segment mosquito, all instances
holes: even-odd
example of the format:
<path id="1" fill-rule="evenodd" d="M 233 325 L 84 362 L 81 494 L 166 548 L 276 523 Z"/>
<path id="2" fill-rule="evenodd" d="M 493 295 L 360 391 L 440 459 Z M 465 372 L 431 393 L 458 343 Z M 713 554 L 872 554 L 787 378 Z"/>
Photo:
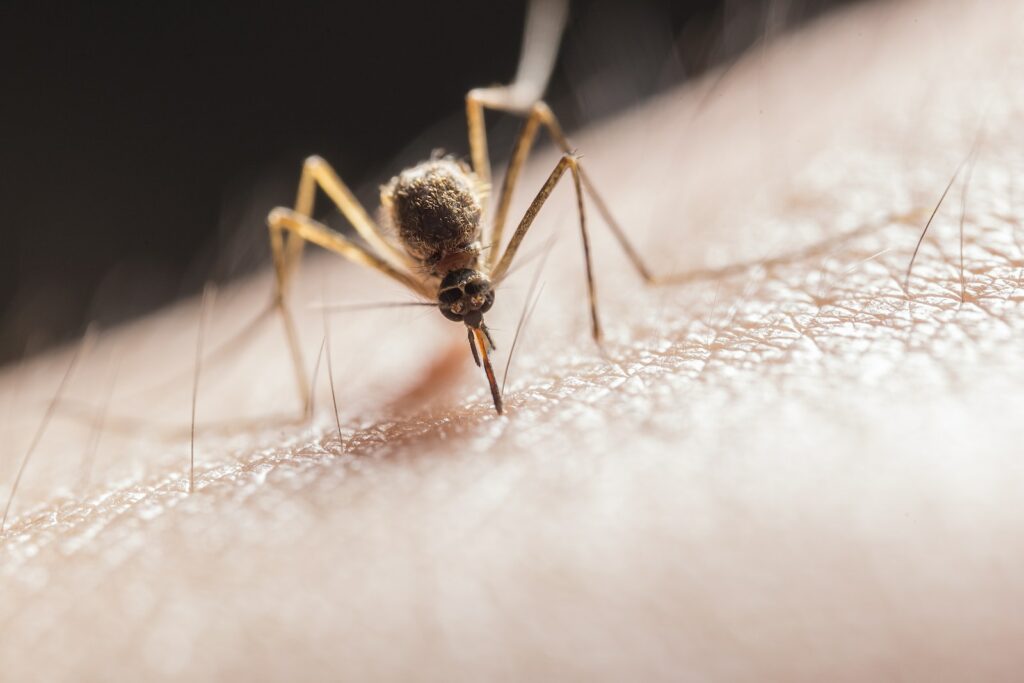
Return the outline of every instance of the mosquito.
<path id="1" fill-rule="evenodd" d="M 306 241 L 390 277 L 421 299 L 422 305 L 434 305 L 447 320 L 464 325 L 475 364 L 483 367 L 497 414 L 502 414 L 503 403 L 490 358 L 495 345 L 483 317 L 495 304 L 495 292 L 508 274 L 523 241 L 549 196 L 567 173 L 574 188 L 584 258 L 592 338 L 600 345 L 601 333 L 584 200 L 587 193 L 642 278 L 650 283 L 654 280 L 589 179 L 553 111 L 542 99 L 556 56 L 567 13 L 567 2 L 537 0 L 530 5 L 517 74 L 511 85 L 473 89 L 465 97 L 470 164 L 451 156 L 435 156 L 400 172 L 381 188 L 381 226 L 374 220 L 331 166 L 319 156 L 308 157 L 303 164 L 294 208 L 275 207 L 267 217 L 276 281 L 273 302 L 283 318 L 300 394 L 309 413 L 308 386 L 294 322 L 287 304 L 288 291 Z M 563 153 L 501 251 L 512 196 L 523 168 L 542 127 Z M 494 207 L 489 205 L 492 173 L 484 117 L 486 109 L 523 118 Z M 358 242 L 312 218 L 318 188 L 334 203 L 362 240 Z"/>

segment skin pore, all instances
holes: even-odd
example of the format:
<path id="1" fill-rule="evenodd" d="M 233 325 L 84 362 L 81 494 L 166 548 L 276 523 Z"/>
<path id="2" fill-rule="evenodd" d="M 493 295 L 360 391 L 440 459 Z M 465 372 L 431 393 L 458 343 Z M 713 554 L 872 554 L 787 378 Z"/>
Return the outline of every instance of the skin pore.
<path id="1" fill-rule="evenodd" d="M 590 212 L 599 298 L 607 339 L 603 353 L 590 342 L 582 263 L 570 187 L 557 190 L 525 252 L 559 235 L 549 255 L 526 264 L 500 289 L 489 317 L 502 366 L 532 275 L 542 261 L 544 290 L 516 352 L 500 418 L 465 347 L 465 330 L 430 309 L 389 309 L 328 316 L 341 437 L 321 361 L 314 423 L 302 422 L 280 323 L 269 319 L 242 346 L 215 352 L 267 304 L 271 274 L 221 290 L 211 310 L 197 408 L 196 491 L 188 495 L 189 426 L 198 301 L 102 334 L 68 378 L 66 397 L 28 466 L 0 544 L 0 677 L 5 680 L 232 679 L 548 679 L 795 680 L 957 679 L 1012 680 L 1020 669 L 1024 586 L 1024 467 L 1020 464 L 1024 249 L 1024 103 L 1020 8 L 1013 3 L 907 2 L 860 6 L 817 23 L 743 60 L 707 95 L 715 76 L 573 136 L 588 171 L 655 271 L 691 273 L 680 285 L 645 289 L 594 212 Z M 401 301 L 409 296 L 379 277 L 309 249 L 292 299 L 310 368 L 325 332 L 318 302 Z M 0 378 L 4 444 L 0 480 L 8 485 L 70 360 L 70 350 L 25 362 Z M 550 149 L 530 163 L 511 212 L 519 214 L 558 159 Z M 916 240 L 953 172 L 969 157 L 932 223 L 905 290 L 902 278 Z M 964 235 L 963 297 L 959 245 Z"/>

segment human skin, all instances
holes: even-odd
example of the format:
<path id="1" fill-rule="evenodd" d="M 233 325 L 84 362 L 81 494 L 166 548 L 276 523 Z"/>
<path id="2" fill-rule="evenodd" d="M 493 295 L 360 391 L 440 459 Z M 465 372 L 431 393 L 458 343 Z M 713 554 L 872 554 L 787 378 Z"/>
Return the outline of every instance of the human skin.
<path id="1" fill-rule="evenodd" d="M 341 444 L 321 363 L 315 420 L 302 422 L 279 323 L 269 321 L 230 353 L 207 357 L 199 383 L 195 492 L 188 490 L 189 426 L 198 301 L 103 334 L 75 369 L 58 412 L 28 467 L 0 544 L 0 677 L 4 680 L 283 679 L 1015 680 L 1024 662 L 1024 511 L 1022 330 L 1024 111 L 1021 9 L 1008 2 L 961 4 L 913 2 L 869 5 L 835 15 L 747 57 L 716 84 L 715 76 L 573 136 L 589 172 L 655 271 L 684 273 L 680 284 L 645 289 L 591 210 L 600 307 L 608 337 L 602 352 L 589 339 L 582 265 L 569 186 L 559 189 L 536 228 L 561 237 L 545 260 L 534 258 L 500 292 L 489 320 L 502 351 L 508 347 L 533 271 L 541 264 L 544 289 L 511 368 L 505 416 L 496 416 L 461 329 L 428 308 L 331 315 L 331 355 L 340 414 Z M 309 251 L 293 300 L 310 366 L 325 332 L 315 301 L 399 301 L 409 298 L 382 278 Z M 0 385 L 6 427 L 0 481 L 9 482 L 70 357 L 70 349 L 8 370 Z M 269 274 L 221 292 L 209 313 L 208 354 L 263 308 L 272 285 Z M 902 280 L 915 242 L 948 181 L 974 149 L 933 222 L 906 289 Z M 537 188 L 558 157 L 548 150 L 532 161 L 522 187 Z M 540 233 L 528 239 L 524 254 L 545 245 Z M 963 297 L 959 250 L 961 218 L 964 238 Z"/>

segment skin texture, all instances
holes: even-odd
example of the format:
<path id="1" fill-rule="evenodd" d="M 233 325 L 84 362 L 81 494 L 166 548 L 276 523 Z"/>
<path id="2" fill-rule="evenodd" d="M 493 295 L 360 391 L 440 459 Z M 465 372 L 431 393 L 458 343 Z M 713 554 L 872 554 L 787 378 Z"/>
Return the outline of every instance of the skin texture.
<path id="1" fill-rule="evenodd" d="M 1009 2 L 954 4 L 920 2 L 865 6 L 834 16 L 753 55 L 730 70 L 574 136 L 588 169 L 656 272 L 688 272 L 682 284 L 645 290 L 591 211 L 600 300 L 608 339 L 602 355 L 589 340 L 581 258 L 570 187 L 559 189 L 537 223 L 561 236 L 545 260 L 535 259 L 502 286 L 489 319 L 502 352 L 509 345 L 534 268 L 544 262 L 542 296 L 515 358 L 500 419 L 466 347 L 465 331 L 428 308 L 351 313 L 330 319 L 341 444 L 322 367 L 313 425 L 292 419 L 299 406 L 279 323 L 266 324 L 241 347 L 206 359 L 199 387 L 195 493 L 188 496 L 188 429 L 198 307 L 196 301 L 104 335 L 76 369 L 57 417 L 33 457 L 0 544 L 0 663 L 3 680 L 233 679 L 411 679 L 1014 680 L 1020 669 L 1024 590 L 1022 414 L 1024 98 L 1020 8 Z M 71 352 L 29 361 L 2 377 L 6 454 L 0 462 L 0 481 L 10 482 Z M 310 255 L 294 296 L 309 365 L 324 335 L 322 316 L 299 301 L 400 301 L 409 298 L 374 274 Z M 209 353 L 249 322 L 272 290 L 269 275 L 220 292 L 206 333 Z M 937 214 L 905 291 L 902 278 L 914 244 L 951 175 L 975 149 Z M 549 152 L 530 165 L 522 187 L 538 188 L 558 157 Z M 965 294 L 962 298 L 958 239 L 963 221 Z M 532 189 L 515 198 L 520 213 Z"/>

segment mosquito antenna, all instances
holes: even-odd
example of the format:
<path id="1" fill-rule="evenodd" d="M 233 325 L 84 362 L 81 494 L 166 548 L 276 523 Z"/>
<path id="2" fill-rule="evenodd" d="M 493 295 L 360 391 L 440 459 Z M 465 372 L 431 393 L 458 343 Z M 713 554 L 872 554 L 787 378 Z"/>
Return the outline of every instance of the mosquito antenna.
<path id="1" fill-rule="evenodd" d="M 216 286 L 210 282 L 204 288 L 201 301 L 197 337 L 192 396 L 190 440 L 190 461 L 188 494 L 194 492 L 195 435 L 196 431 L 196 414 L 199 380 L 202 363 L 202 351 L 205 329 L 209 311 L 212 307 L 216 294 Z"/>
<path id="2" fill-rule="evenodd" d="M 3 533 L 15 495 L 27 466 L 47 427 L 62 397 L 69 380 L 80 358 L 94 342 L 96 334 L 94 325 L 90 325 L 73 355 L 64 373 L 23 458 L 16 475 L 0 522 L 0 533 Z"/>
<path id="3" fill-rule="evenodd" d="M 328 319 L 327 310 L 324 308 L 323 313 L 324 337 L 329 385 L 331 394 L 338 437 L 339 445 L 344 446 L 341 429 L 338 407 L 335 388 L 332 361 L 330 330 Z"/>
<path id="4" fill-rule="evenodd" d="M 436 307 L 437 303 L 421 301 L 409 301 L 405 302 L 375 302 L 348 304 L 340 304 L 324 303 L 312 304 L 310 307 L 314 309 L 320 309 L 326 312 L 337 312 L 371 310 L 404 307 Z"/>
<path id="5" fill-rule="evenodd" d="M 514 80 L 508 89 L 511 98 L 519 105 L 526 108 L 542 98 L 553 71 L 568 13 L 568 0 L 534 0 L 529 4 L 524 29 L 522 46 L 519 62 Z"/>

